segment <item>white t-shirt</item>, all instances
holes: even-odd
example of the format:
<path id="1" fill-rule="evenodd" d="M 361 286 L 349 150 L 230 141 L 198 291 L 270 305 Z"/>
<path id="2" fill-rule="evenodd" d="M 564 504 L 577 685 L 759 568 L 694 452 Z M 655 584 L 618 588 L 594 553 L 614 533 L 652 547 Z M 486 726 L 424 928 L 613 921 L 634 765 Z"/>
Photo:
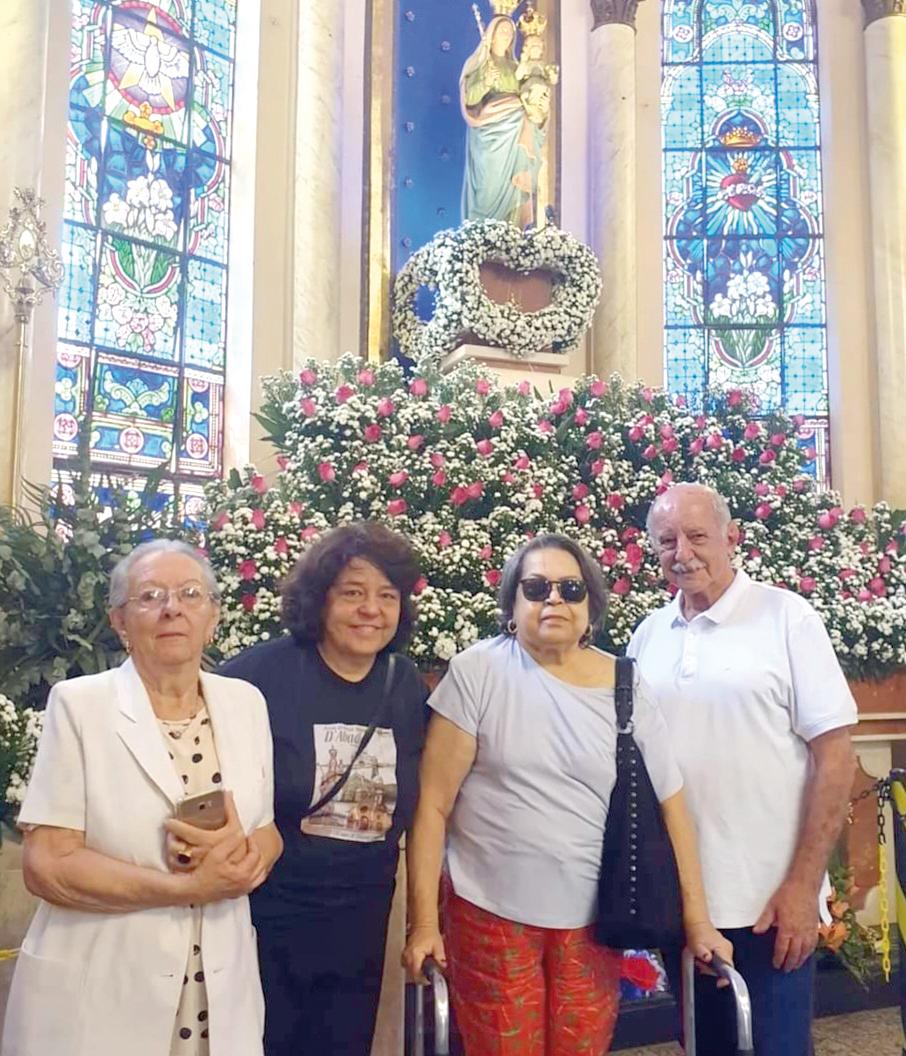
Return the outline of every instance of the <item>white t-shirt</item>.
<path id="1" fill-rule="evenodd" d="M 447 864 L 455 891 L 462 898 L 501 917 L 530 925 L 562 929 L 583 927 L 594 921 L 604 826 L 615 778 L 616 724 L 613 690 L 569 685 L 544 670 L 513 638 L 501 636 L 478 643 L 456 657 L 428 704 L 478 741 L 474 765 L 463 783 L 448 823 Z M 669 747 L 666 726 L 644 683 L 637 683 L 634 694 L 635 735 L 658 797 L 663 801 L 681 789 L 682 779 Z"/>
<path id="2" fill-rule="evenodd" d="M 686 622 L 678 598 L 649 616 L 635 631 L 627 651 L 636 658 L 670 728 L 672 746 L 683 773 L 685 796 L 697 826 L 706 893 L 713 924 L 723 928 L 752 927 L 786 875 L 798 844 L 805 791 L 812 767 L 807 743 L 827 731 L 857 723 L 857 709 L 820 617 L 801 596 L 752 580 L 740 570 L 729 588 L 711 608 Z M 827 880 L 819 900 L 819 911 L 826 917 Z"/>

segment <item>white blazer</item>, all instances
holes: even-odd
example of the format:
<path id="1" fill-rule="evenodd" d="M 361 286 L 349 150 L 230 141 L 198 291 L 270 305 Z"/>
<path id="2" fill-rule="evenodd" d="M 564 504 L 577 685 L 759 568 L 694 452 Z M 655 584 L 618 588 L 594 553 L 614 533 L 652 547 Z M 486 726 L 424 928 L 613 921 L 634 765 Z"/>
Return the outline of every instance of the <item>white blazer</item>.
<path id="1" fill-rule="evenodd" d="M 168 1056 L 186 965 L 191 932 L 191 908 L 177 906 L 120 913 L 91 913 L 41 902 L 24 940 L 12 982 L 0 1054 L 8 1056 Z M 20 824 L 57 826 L 83 831 L 88 849 L 146 868 L 166 870 L 164 822 L 185 795 L 143 684 L 130 660 L 117 669 L 56 684 L 51 693 L 33 775 L 19 817 Z M 264 1006 L 247 897 L 208 904 L 203 908 L 202 953 L 207 991 L 211 1056 L 261 1056 Z M 243 827 L 248 833 L 273 821 L 273 773 L 271 737 L 264 698 L 256 688 L 240 680 L 203 673 L 202 686 L 213 730 L 225 789 L 232 790 Z"/>

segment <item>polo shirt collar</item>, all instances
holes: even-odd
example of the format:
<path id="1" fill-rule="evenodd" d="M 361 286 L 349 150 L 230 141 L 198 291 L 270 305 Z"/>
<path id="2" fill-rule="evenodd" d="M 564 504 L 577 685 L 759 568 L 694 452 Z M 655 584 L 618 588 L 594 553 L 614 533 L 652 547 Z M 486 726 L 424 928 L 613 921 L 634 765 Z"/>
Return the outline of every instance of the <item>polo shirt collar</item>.
<path id="1" fill-rule="evenodd" d="M 705 618 L 717 626 L 730 616 L 751 583 L 749 576 L 742 569 L 736 570 L 733 580 L 727 589 L 711 607 L 693 618 Z M 673 609 L 671 626 L 683 626 L 689 623 L 684 616 L 681 607 L 682 592 L 679 592 L 670 603 Z"/>

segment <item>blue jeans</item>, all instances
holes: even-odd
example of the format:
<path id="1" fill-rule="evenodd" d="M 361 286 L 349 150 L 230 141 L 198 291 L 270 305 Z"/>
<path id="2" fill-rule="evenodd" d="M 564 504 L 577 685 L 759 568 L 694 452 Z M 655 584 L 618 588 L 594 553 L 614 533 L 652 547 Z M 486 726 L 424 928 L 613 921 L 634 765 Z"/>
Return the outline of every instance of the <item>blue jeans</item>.
<path id="1" fill-rule="evenodd" d="M 788 973 L 774 969 L 772 963 L 776 932 L 775 928 L 762 935 L 755 935 L 750 928 L 721 929 L 734 946 L 734 964 L 743 976 L 748 987 L 752 1004 L 755 1056 L 812 1056 L 811 1030 L 815 960 L 813 956 L 798 970 Z M 736 1016 L 735 1005 L 730 988 L 717 989 L 715 978 L 698 974 L 696 980 L 696 1056 L 734 1056 L 737 1050 Z M 666 956 L 671 988 L 676 996 L 681 993 L 679 960 L 678 956 Z"/>

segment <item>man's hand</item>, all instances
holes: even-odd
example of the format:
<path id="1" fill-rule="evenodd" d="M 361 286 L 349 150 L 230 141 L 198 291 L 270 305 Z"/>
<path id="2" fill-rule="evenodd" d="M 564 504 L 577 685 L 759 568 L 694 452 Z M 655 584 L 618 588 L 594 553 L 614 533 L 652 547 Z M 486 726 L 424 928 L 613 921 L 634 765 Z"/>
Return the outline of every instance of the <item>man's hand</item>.
<path id="1" fill-rule="evenodd" d="M 818 918 L 817 914 L 818 892 L 810 885 L 787 879 L 777 890 L 764 909 L 753 929 L 754 934 L 765 934 L 772 926 L 777 928 L 773 962 L 774 969 L 792 972 L 801 967 L 816 948 L 818 937 Z"/>

